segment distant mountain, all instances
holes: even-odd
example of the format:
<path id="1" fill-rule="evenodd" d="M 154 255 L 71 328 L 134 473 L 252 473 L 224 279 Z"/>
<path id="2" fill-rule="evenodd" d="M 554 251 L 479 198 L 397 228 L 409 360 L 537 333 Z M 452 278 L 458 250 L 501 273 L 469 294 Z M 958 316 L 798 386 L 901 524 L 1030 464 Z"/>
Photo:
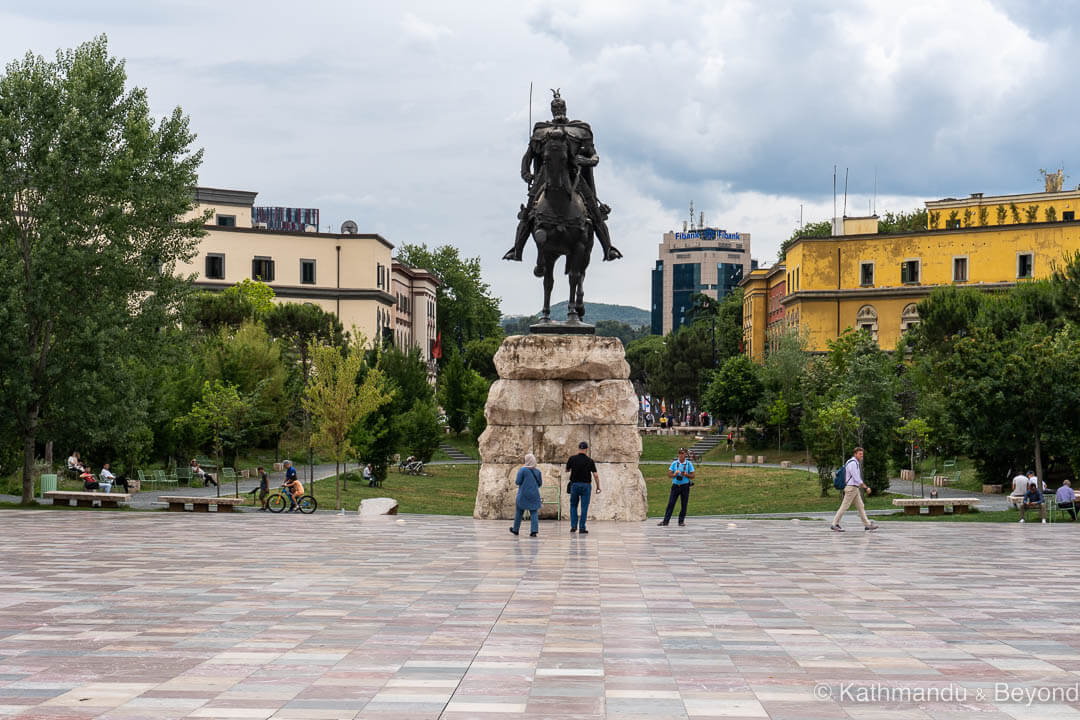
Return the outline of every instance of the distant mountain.
<path id="1" fill-rule="evenodd" d="M 651 322 L 650 312 L 633 306 L 586 302 L 586 318 L 587 322 L 594 324 L 600 321 L 611 320 L 624 323 L 633 327 L 649 326 Z M 568 302 L 564 301 L 552 306 L 551 311 L 553 319 L 565 320 Z M 528 316 L 504 316 L 501 321 L 504 326 L 508 323 Z"/>

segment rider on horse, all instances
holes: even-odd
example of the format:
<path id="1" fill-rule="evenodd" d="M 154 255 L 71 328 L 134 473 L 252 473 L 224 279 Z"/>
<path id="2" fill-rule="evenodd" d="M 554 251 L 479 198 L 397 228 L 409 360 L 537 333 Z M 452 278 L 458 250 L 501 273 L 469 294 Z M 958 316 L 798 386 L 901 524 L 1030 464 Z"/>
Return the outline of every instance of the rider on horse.
<path id="1" fill-rule="evenodd" d="M 521 261 L 523 248 L 529 235 L 534 229 L 534 212 L 537 199 L 543 189 L 542 168 L 544 144 L 552 133 L 564 133 L 570 139 L 576 175 L 572 180 L 575 187 L 581 195 L 593 229 L 604 251 L 604 260 L 614 260 L 622 257 L 621 253 L 611 245 L 606 219 L 611 207 L 598 202 L 592 168 L 598 163 L 599 159 L 593 144 L 593 134 L 590 126 L 583 121 L 569 120 L 566 113 L 566 105 L 556 88 L 551 105 L 553 121 L 536 123 L 527 149 L 521 161 L 521 178 L 530 185 L 527 204 L 522 206 L 518 214 L 519 223 L 516 231 L 514 247 L 503 256 L 507 260 Z M 537 271 L 540 275 L 540 249 L 538 245 Z"/>

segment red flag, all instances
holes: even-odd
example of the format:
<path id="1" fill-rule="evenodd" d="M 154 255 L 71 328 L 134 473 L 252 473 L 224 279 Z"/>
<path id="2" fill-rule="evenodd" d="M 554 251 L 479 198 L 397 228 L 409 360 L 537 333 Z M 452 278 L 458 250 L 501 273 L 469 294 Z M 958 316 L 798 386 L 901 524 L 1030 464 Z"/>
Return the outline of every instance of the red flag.
<path id="1" fill-rule="evenodd" d="M 440 330 L 432 348 L 431 355 L 434 359 L 441 359 L 442 355 L 441 332 Z"/>

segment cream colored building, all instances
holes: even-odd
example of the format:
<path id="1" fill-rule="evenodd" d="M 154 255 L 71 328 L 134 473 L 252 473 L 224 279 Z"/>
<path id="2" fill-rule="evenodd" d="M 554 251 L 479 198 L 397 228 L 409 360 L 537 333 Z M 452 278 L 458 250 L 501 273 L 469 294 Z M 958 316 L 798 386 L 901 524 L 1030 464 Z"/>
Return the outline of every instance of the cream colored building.
<path id="1" fill-rule="evenodd" d="M 213 211 L 197 253 L 191 262 L 178 264 L 177 273 L 195 275 L 195 285 L 203 289 L 220 290 L 235 284 L 246 278 L 261 280 L 273 288 L 278 302 L 312 303 L 336 314 L 347 331 L 356 330 L 370 340 L 393 332 L 397 300 L 392 290 L 392 244 L 376 233 L 345 234 L 273 231 L 252 227 L 252 208 L 257 192 L 196 188 L 197 212 Z"/>
<path id="2" fill-rule="evenodd" d="M 394 342 L 397 347 L 406 351 L 414 347 L 419 349 L 421 357 L 425 362 L 430 362 L 432 349 L 436 340 L 436 291 L 440 283 L 436 276 L 426 270 L 414 268 L 394 260 L 391 267 L 392 292 L 396 299 L 394 311 Z"/>

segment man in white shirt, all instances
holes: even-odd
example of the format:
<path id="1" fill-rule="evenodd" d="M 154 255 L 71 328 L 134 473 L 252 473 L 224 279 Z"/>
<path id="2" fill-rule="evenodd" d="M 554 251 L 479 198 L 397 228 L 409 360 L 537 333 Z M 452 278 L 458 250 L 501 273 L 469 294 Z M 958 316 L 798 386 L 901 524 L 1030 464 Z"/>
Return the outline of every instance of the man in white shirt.
<path id="1" fill-rule="evenodd" d="M 869 496 L 871 490 L 863 481 L 861 474 L 861 465 L 864 455 L 864 450 L 860 447 L 856 447 L 851 458 L 845 464 L 845 475 L 846 483 L 842 503 L 835 516 L 830 529 L 836 532 L 843 532 L 840 522 L 844 514 L 853 502 L 866 531 L 873 531 L 879 528 L 867 518 L 861 492 L 864 488 Z"/>
<path id="2" fill-rule="evenodd" d="M 1012 490 L 1008 498 L 1010 503 L 1014 506 L 1018 507 L 1027 491 L 1029 480 L 1028 475 L 1034 473 L 1027 473 L 1029 474 L 1021 473 L 1015 476 L 1012 480 Z"/>
<path id="3" fill-rule="evenodd" d="M 122 486 L 125 492 L 129 493 L 130 489 L 126 477 L 121 477 L 118 481 L 114 474 L 110 471 L 110 463 L 105 463 L 102 468 L 99 474 L 101 484 L 107 493 L 111 491 L 111 486 L 115 484 Z"/>

